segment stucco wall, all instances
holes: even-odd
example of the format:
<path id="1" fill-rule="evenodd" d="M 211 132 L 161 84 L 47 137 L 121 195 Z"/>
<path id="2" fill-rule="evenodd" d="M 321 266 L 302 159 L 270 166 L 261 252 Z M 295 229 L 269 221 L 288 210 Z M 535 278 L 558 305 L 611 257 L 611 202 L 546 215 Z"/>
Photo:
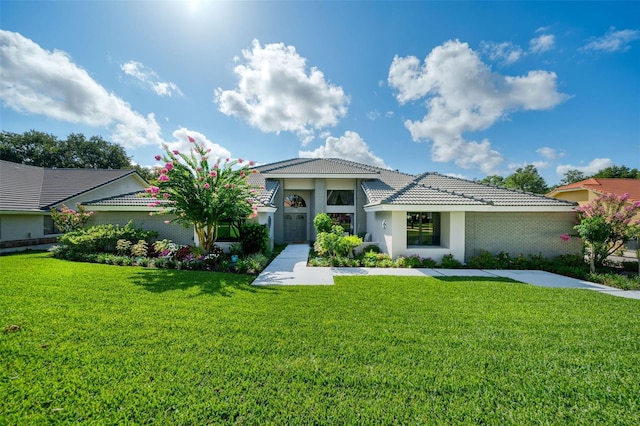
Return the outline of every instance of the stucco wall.
<path id="1" fill-rule="evenodd" d="M 483 250 L 496 254 L 502 251 L 513 256 L 521 254 L 541 254 L 546 257 L 551 257 L 563 254 L 580 252 L 580 241 L 574 237 L 569 242 L 565 242 L 560 239 L 560 234 L 574 234 L 573 227 L 577 221 L 574 212 L 545 213 L 541 212 L 529 213 L 496 213 L 467 212 L 466 216 L 465 237 L 466 235 L 465 262 L 471 257 L 479 254 Z"/>
<path id="2" fill-rule="evenodd" d="M 161 215 L 149 216 L 148 212 L 128 212 L 106 211 L 98 211 L 89 219 L 88 226 L 107 224 L 116 224 L 124 226 L 132 219 L 135 226 L 140 227 L 145 230 L 153 230 L 159 232 L 159 239 L 169 239 L 178 244 L 187 245 L 194 245 L 194 232 L 192 227 L 186 228 L 177 224 L 166 224 L 163 222 L 171 217 Z"/>
<path id="3" fill-rule="evenodd" d="M 4 214 L 0 216 L 0 241 L 4 241 L 21 240 L 35 238 L 40 238 L 44 237 L 44 214 L 10 214 L 12 215 Z"/>

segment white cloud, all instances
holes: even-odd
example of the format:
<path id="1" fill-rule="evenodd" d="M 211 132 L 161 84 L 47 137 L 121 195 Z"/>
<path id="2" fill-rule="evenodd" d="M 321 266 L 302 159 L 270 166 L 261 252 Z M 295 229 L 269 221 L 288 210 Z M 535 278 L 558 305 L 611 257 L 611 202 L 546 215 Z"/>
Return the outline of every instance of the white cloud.
<path id="1" fill-rule="evenodd" d="M 565 151 L 559 151 L 553 148 L 549 147 L 542 147 L 536 150 L 536 152 L 544 158 L 548 160 L 555 160 L 561 158 L 565 155 Z"/>
<path id="2" fill-rule="evenodd" d="M 255 39 L 251 49 L 242 51 L 244 62 L 240 58 L 234 70 L 240 79 L 236 90 L 224 90 L 218 87 L 215 91 L 215 100 L 221 112 L 229 116 L 236 116 L 264 132 L 279 133 L 283 131 L 293 132 L 306 144 L 315 137 L 315 131 L 323 128 L 335 126 L 340 118 L 346 114 L 349 101 L 342 88 L 331 84 L 326 81 L 323 73 L 315 67 L 307 70 L 306 59 L 300 56 L 293 46 L 286 46 L 282 43 L 262 45 Z"/>
<path id="3" fill-rule="evenodd" d="M 492 174 L 503 159 L 500 153 L 492 149 L 489 141 L 485 139 L 481 142 L 464 140 L 462 136 L 465 132 L 485 130 L 514 111 L 550 109 L 566 99 L 566 95 L 557 92 L 555 73 L 539 70 L 531 71 L 525 76 L 504 76 L 492 71 L 467 44 L 456 40 L 447 42 L 433 49 L 425 59 L 423 66 L 417 57 L 395 57 L 390 67 L 388 79 L 389 85 L 397 90 L 396 97 L 401 104 L 416 100 L 424 100 L 428 112 L 421 121 L 406 120 L 405 125 L 410 132 L 414 141 L 429 140 L 433 142 L 431 159 L 442 162 L 454 161 L 458 165 L 465 168 L 478 167 L 487 174 Z"/>
<path id="4" fill-rule="evenodd" d="M 581 48 L 581 50 L 590 51 L 617 52 L 623 52 L 629 50 L 631 42 L 640 38 L 640 31 L 627 29 L 625 30 L 615 31 L 615 27 L 611 27 L 607 33 L 604 36 L 594 39 Z"/>
<path id="5" fill-rule="evenodd" d="M 211 142 L 206 136 L 199 132 L 187 129 L 187 128 L 182 127 L 173 132 L 174 141 L 167 144 L 170 150 L 177 150 L 183 153 L 189 153 L 194 144 L 189 141 L 189 136 L 196 140 L 194 143 L 203 144 L 206 149 L 210 149 L 209 159 L 211 164 L 216 162 L 217 159 L 225 159 L 231 157 L 231 153 L 229 150 L 218 144 Z"/>
<path id="6" fill-rule="evenodd" d="M 112 140 L 126 147 L 133 147 L 161 143 L 160 128 L 153 114 L 145 116 L 131 109 L 129 104 L 106 89 L 90 77 L 88 73 L 72 61 L 68 54 L 60 50 L 48 51 L 18 33 L 0 30 L 0 63 L 2 63 L 2 80 L 0 84 L 0 98 L 6 106 L 22 113 L 43 115 L 53 119 L 99 127 L 105 127 L 113 131 Z"/>
<path id="7" fill-rule="evenodd" d="M 533 161 L 535 162 L 531 162 L 513 163 L 509 164 L 508 167 L 511 170 L 515 170 L 519 168 L 525 168 L 529 165 L 533 165 L 536 169 L 542 169 L 546 168 L 550 166 L 550 163 L 546 161 Z"/>
<path id="8" fill-rule="evenodd" d="M 557 166 L 556 171 L 557 175 L 561 176 L 565 175 L 568 171 L 573 170 L 578 170 L 582 172 L 587 176 L 592 175 L 596 173 L 600 170 L 609 167 L 613 166 L 612 160 L 608 158 L 594 158 L 589 164 L 580 166 L 572 165 L 568 164 L 562 165 Z"/>
<path id="9" fill-rule="evenodd" d="M 134 61 L 130 61 L 120 66 L 121 70 L 126 74 L 135 78 L 140 81 L 145 85 L 149 87 L 159 96 L 172 96 L 174 93 L 181 96 L 183 95 L 176 83 L 159 81 L 159 77 L 156 72 L 148 68 L 139 62 Z"/>
<path id="10" fill-rule="evenodd" d="M 379 111 L 378 110 L 375 110 L 368 112 L 366 115 L 369 120 L 374 121 L 380 118 L 381 115 Z"/>
<path id="11" fill-rule="evenodd" d="M 542 53 L 550 50 L 554 48 L 555 44 L 555 39 L 554 35 L 548 34 L 543 34 L 530 40 L 529 45 L 529 50 L 533 53 Z"/>
<path id="12" fill-rule="evenodd" d="M 332 137 L 327 138 L 325 144 L 312 151 L 299 151 L 300 158 L 339 158 L 371 165 L 383 168 L 388 168 L 382 159 L 378 157 L 371 151 L 367 143 L 362 139 L 358 133 L 351 131 L 346 131 L 344 135 L 340 138 Z"/>
<path id="13" fill-rule="evenodd" d="M 490 60 L 502 62 L 508 65 L 517 61 L 522 57 L 523 53 L 522 49 L 517 45 L 510 42 L 504 42 L 500 43 L 488 42 L 483 41 L 480 45 L 482 52 L 489 57 Z"/>

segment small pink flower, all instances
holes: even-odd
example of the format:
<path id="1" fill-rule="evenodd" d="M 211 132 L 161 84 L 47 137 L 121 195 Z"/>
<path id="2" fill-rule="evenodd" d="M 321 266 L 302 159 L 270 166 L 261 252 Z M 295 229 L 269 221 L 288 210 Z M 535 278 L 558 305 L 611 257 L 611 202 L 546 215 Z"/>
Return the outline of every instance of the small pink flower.
<path id="1" fill-rule="evenodd" d="M 179 151 L 178 150 L 174 150 L 172 151 L 174 155 L 179 155 Z"/>
<path id="2" fill-rule="evenodd" d="M 197 167 L 196 170 L 198 172 L 202 171 L 202 168 L 201 167 Z"/>
<path id="3" fill-rule="evenodd" d="M 219 168 L 218 164 L 216 164 L 212 167 L 215 169 L 218 169 Z"/>
<path id="4" fill-rule="evenodd" d="M 245 172 L 243 171 L 240 172 L 240 177 L 245 177 Z"/>
<path id="5" fill-rule="evenodd" d="M 265 188 L 264 184 L 263 186 L 262 184 L 260 187 L 261 190 L 264 190 Z"/>
<path id="6" fill-rule="evenodd" d="M 155 160 L 160 161 L 162 157 L 159 155 L 155 155 Z"/>
<path id="7" fill-rule="evenodd" d="M 168 161 L 165 165 L 165 168 L 168 170 L 173 170 L 174 166 L 173 163 L 169 162 Z"/>
<path id="8" fill-rule="evenodd" d="M 190 143 L 194 143 L 195 142 L 195 138 L 191 137 L 193 136 L 188 135 L 188 139 Z"/>
<path id="9" fill-rule="evenodd" d="M 210 188 L 210 184 L 209 183 L 205 183 L 204 187 L 205 189 L 209 189 Z"/>
<path id="10" fill-rule="evenodd" d="M 165 220 L 164 223 L 166 224 L 170 224 L 170 220 Z"/>
<path id="11" fill-rule="evenodd" d="M 170 194 L 168 193 L 164 193 L 163 195 L 165 199 L 166 199 L 170 198 Z"/>
<path id="12" fill-rule="evenodd" d="M 223 186 L 228 189 L 230 187 L 228 183 Z"/>
<path id="13" fill-rule="evenodd" d="M 242 164 L 244 160 L 241 158 L 239 158 L 238 161 L 239 164 Z"/>
<path id="14" fill-rule="evenodd" d="M 160 170 L 162 171 L 160 173 L 164 175 L 166 175 L 168 173 L 168 169 L 166 167 Z"/>
<path id="15" fill-rule="evenodd" d="M 256 164 L 255 161 L 254 162 L 253 160 L 249 162 L 250 167 L 251 166 L 254 166 Z"/>
<path id="16" fill-rule="evenodd" d="M 158 178 L 158 180 L 162 182 L 166 182 L 169 181 L 169 177 L 165 174 L 161 174 Z"/>
<path id="17" fill-rule="evenodd" d="M 216 177 L 217 176 L 217 172 L 215 170 L 211 170 L 213 171 L 210 171 L 209 175 L 212 177 Z"/>
<path id="18" fill-rule="evenodd" d="M 212 152 L 211 151 L 211 148 L 209 148 L 205 151 L 208 153 Z"/>
<path id="19" fill-rule="evenodd" d="M 230 160 L 230 158 L 226 158 L 226 160 L 224 161 L 229 162 Z"/>
<path id="20" fill-rule="evenodd" d="M 571 236 L 567 234 L 564 234 L 560 235 L 561 240 L 565 242 L 568 242 L 571 238 Z"/>

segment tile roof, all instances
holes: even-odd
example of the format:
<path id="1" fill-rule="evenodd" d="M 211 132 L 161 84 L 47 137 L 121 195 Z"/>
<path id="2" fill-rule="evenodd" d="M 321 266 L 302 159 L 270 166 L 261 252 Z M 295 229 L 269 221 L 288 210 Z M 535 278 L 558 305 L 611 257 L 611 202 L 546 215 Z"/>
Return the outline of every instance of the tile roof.
<path id="1" fill-rule="evenodd" d="M 590 190 L 602 194 L 615 194 L 619 196 L 626 193 L 629 194 L 629 200 L 633 202 L 640 201 L 640 179 L 634 179 L 600 178 L 591 178 L 588 179 L 559 187 L 550 192 L 549 195 L 556 195 L 561 192 L 572 190 Z"/>
<path id="2" fill-rule="evenodd" d="M 29 166 L 0 160 L 0 210 L 41 210 L 72 197 L 107 184 L 128 175 L 137 173 L 133 170 L 106 170 L 84 169 L 58 169 Z"/>
<path id="3" fill-rule="evenodd" d="M 256 167 L 262 174 L 269 175 L 316 175 L 320 174 L 333 175 L 337 174 L 350 175 L 378 175 L 382 169 L 377 167 L 345 160 L 334 158 L 295 158 L 265 165 L 261 165 Z"/>
<path id="4" fill-rule="evenodd" d="M 138 206 L 145 207 L 153 201 L 150 197 L 145 197 L 145 192 L 133 192 L 125 194 L 121 194 L 113 196 L 85 202 L 82 204 L 89 206 Z"/>
<path id="5" fill-rule="evenodd" d="M 428 172 L 417 176 L 400 187 L 395 186 L 402 181 L 386 182 L 382 180 L 365 181 L 362 186 L 371 204 L 428 205 L 483 205 L 506 206 L 573 206 L 575 203 L 531 193 L 483 184 L 476 182 Z"/>

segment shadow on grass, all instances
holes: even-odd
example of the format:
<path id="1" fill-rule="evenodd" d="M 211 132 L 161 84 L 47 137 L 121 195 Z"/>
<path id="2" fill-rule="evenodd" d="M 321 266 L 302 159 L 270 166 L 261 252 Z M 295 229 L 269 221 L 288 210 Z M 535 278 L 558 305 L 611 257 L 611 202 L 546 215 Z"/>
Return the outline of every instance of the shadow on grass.
<path id="1" fill-rule="evenodd" d="M 132 282 L 148 291 L 156 293 L 178 290 L 187 290 L 196 287 L 200 289 L 199 295 L 218 295 L 228 297 L 232 296 L 234 292 L 241 291 L 256 293 L 263 290 L 250 285 L 255 277 L 248 275 L 200 271 L 185 271 L 165 269 L 159 269 L 155 270 L 149 269 L 136 272 L 132 277 Z"/>
<path id="2" fill-rule="evenodd" d="M 496 277 L 473 276 L 432 276 L 435 280 L 447 282 L 498 282 L 511 283 L 524 284 L 521 282 L 510 278 L 494 276 Z"/>

